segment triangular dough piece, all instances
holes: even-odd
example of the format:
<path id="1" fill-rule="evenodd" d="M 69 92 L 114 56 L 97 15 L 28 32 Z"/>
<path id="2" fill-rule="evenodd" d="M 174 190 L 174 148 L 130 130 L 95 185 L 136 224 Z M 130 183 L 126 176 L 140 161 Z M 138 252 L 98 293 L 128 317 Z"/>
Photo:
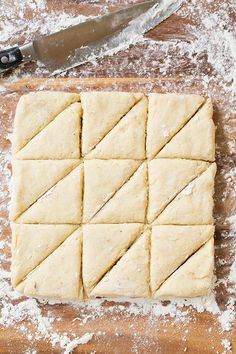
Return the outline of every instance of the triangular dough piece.
<path id="1" fill-rule="evenodd" d="M 211 100 L 208 99 L 202 107 L 196 114 L 172 139 L 160 152 L 157 156 L 160 157 L 174 158 L 172 157 L 181 158 L 198 159 L 210 161 L 214 161 L 215 157 L 215 128 L 214 123 L 212 119 L 213 111 Z"/>
<path id="2" fill-rule="evenodd" d="M 113 223 L 144 222 L 147 202 L 147 189 L 146 185 L 147 175 L 147 166 L 145 161 L 138 169 L 134 174 L 115 194 L 94 217 L 90 222 L 93 223 Z"/>
<path id="3" fill-rule="evenodd" d="M 164 210 L 158 217 L 155 221 L 155 224 L 195 225 L 208 224 L 212 224 L 214 220 L 213 219 L 213 202 L 214 182 L 214 178 L 216 171 L 216 165 L 214 162 L 210 167 L 186 187 L 182 192 L 178 194 L 175 198 Z"/>
<path id="4" fill-rule="evenodd" d="M 65 176 L 75 167 L 81 162 L 76 160 L 38 161 L 34 160 L 26 161 L 15 160 L 12 164 L 13 172 L 13 189 L 10 214 L 10 219 L 14 220 L 31 205 L 40 197 Z"/>
<path id="5" fill-rule="evenodd" d="M 78 226 L 74 225 L 28 225 L 12 224 L 12 254 L 11 275 L 12 285 L 15 286 L 26 277 L 28 273 L 32 271 L 36 267 L 58 247 Z"/>
<path id="6" fill-rule="evenodd" d="M 99 142 L 119 121 L 134 105 L 142 96 L 141 94 L 137 94 L 122 92 L 86 92 L 81 94 L 81 100 L 83 111 L 83 122 L 82 145 L 82 150 L 83 154 L 86 154 L 99 143 Z"/>
<path id="7" fill-rule="evenodd" d="M 16 154 L 15 158 L 20 159 L 67 159 L 80 158 L 80 131 L 82 110 L 80 102 L 72 104 L 62 112 L 38 134 L 28 142 L 29 143 Z"/>
<path id="8" fill-rule="evenodd" d="M 82 194 L 83 172 L 83 167 L 81 164 L 66 176 L 66 177 L 62 179 L 40 198 L 17 219 L 17 222 L 22 223 L 42 223 L 47 224 L 55 223 L 62 224 L 66 223 L 77 224 L 81 223 L 82 219 Z"/>
<path id="9" fill-rule="evenodd" d="M 116 158 L 120 159 L 124 158 L 135 159 L 145 159 L 145 136 L 147 113 L 147 98 L 143 97 L 141 101 L 137 103 L 105 137 L 96 147 L 96 148 L 89 153 L 85 158 L 100 158 L 105 159 Z"/>
<path id="10" fill-rule="evenodd" d="M 151 288 L 154 294 L 165 280 L 195 252 L 214 235 L 214 226 L 210 225 L 198 226 L 173 226 L 170 225 L 166 226 L 152 226 L 151 247 Z"/>
<path id="11" fill-rule="evenodd" d="M 48 124 L 60 113 L 70 105 L 70 104 L 80 100 L 80 96 L 74 93 L 58 92 L 42 91 L 38 92 L 30 93 L 21 97 L 19 101 L 17 106 L 14 124 L 13 145 L 13 153 L 15 153 L 25 146 L 28 142 Z"/>
<path id="12" fill-rule="evenodd" d="M 178 269 L 167 279 L 155 294 L 155 298 L 164 297 L 194 297 L 207 295 L 210 292 L 212 285 L 214 262 L 214 239 L 212 238 L 204 245 L 192 256 Z"/>
<path id="13" fill-rule="evenodd" d="M 92 289 L 104 275 L 117 261 L 121 257 L 140 234 L 143 228 L 142 224 L 112 224 L 100 225 L 85 225 L 83 228 L 83 282 L 85 290 L 88 294 Z"/>
<path id="14" fill-rule="evenodd" d="M 144 298 L 149 297 L 149 258 L 150 236 L 150 232 L 147 230 L 131 247 L 112 269 L 102 279 L 91 292 L 91 297 L 137 297 Z"/>
<path id="15" fill-rule="evenodd" d="M 154 220 L 174 197 L 195 178 L 201 174 L 205 170 L 209 167 L 209 163 L 200 161 L 195 161 L 180 159 L 154 159 L 148 163 L 149 169 L 149 192 L 148 221 L 150 224 Z"/>
<path id="16" fill-rule="evenodd" d="M 196 112 L 204 101 L 203 97 L 196 95 L 165 94 L 150 93 L 149 98 L 149 109 L 147 131 L 147 152 L 148 158 L 154 158 L 163 147 L 186 123 Z"/>
<path id="17" fill-rule="evenodd" d="M 88 160 L 84 162 L 84 207 L 83 214 L 84 222 L 88 222 L 98 211 L 114 194 L 130 177 L 138 167 L 141 163 L 139 161 L 129 160 Z"/>
<path id="18" fill-rule="evenodd" d="M 81 265 L 81 258 L 82 248 L 81 241 L 82 237 L 80 228 L 70 236 L 51 254 L 28 275 L 23 282 L 16 286 L 16 290 L 27 295 L 42 296 L 48 298 L 58 298 L 66 300 L 82 299 Z"/>

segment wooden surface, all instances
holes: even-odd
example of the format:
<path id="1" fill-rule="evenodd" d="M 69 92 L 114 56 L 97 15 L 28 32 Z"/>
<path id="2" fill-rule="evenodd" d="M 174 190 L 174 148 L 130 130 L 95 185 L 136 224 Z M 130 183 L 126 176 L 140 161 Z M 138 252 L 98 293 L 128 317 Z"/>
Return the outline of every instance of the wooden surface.
<path id="1" fill-rule="evenodd" d="M 217 155 L 218 171 L 216 181 L 215 207 L 216 229 L 216 279 L 225 279 L 228 273 L 232 262 L 231 251 L 234 240 L 232 236 L 224 237 L 229 232 L 230 226 L 227 220 L 235 207 L 232 182 L 224 176 L 235 164 L 235 156 L 229 148 L 236 138 L 232 133 L 234 115 L 227 105 L 229 95 L 214 80 L 210 81 L 206 89 L 202 78 L 207 72 L 208 78 L 213 74 L 213 70 L 206 57 L 202 57 L 197 70 L 187 59 L 178 66 L 171 67 L 166 76 L 160 74 L 160 66 L 161 60 L 157 53 L 149 51 L 149 56 L 144 57 L 146 44 L 134 46 L 127 51 L 119 53 L 114 57 L 99 60 L 96 66 L 88 63 L 66 74 L 74 77 L 57 79 L 48 77 L 48 73 L 44 70 L 37 70 L 36 64 L 28 64 L 18 72 L 16 77 L 11 73 L 5 74 L 1 83 L 8 89 L 1 94 L 0 146 L 3 153 L 7 153 L 10 149 L 9 135 L 12 131 L 13 113 L 20 95 L 29 91 L 37 89 L 51 89 L 73 91 L 96 89 L 115 89 L 130 91 L 142 91 L 146 93 L 153 91 L 164 92 L 177 92 L 196 93 L 206 95 L 210 93 L 214 103 L 214 119 L 217 126 Z M 222 344 L 222 339 L 229 339 L 236 353 L 236 323 L 231 331 L 223 333 L 216 316 L 208 312 L 199 313 L 193 310 L 188 316 L 173 318 L 169 315 L 162 317 L 154 316 L 152 311 L 142 315 L 119 310 L 113 303 L 106 303 L 100 314 L 92 309 L 78 309 L 68 305 L 40 305 L 43 313 L 53 315 L 62 319 L 55 325 L 59 333 L 75 333 L 77 337 L 89 332 L 102 332 L 86 344 L 75 349 L 74 353 L 88 353 L 95 352 L 100 354 L 115 353 L 120 354 L 136 353 L 147 354 L 151 353 L 174 354 L 187 352 L 193 354 L 223 353 L 225 349 Z M 8 328 L 0 326 L 0 353 L 25 353 L 28 348 L 35 349 L 39 353 L 62 353 L 60 346 L 56 346 L 52 349 L 50 342 L 44 339 L 30 343 L 25 334 L 21 334 L 14 325 Z M 198 24 L 199 18 L 180 17 L 176 14 L 149 33 L 148 37 L 157 40 L 166 40 L 180 38 L 186 40 L 191 40 L 191 36 L 187 29 L 189 22 Z M 107 1 L 52 1 L 47 1 L 46 12 L 50 13 L 52 8 L 69 13 L 80 13 L 86 15 L 94 15 L 103 13 L 104 5 Z M 215 291 L 218 303 L 221 309 L 225 309 L 229 295 L 227 288 L 228 284 L 219 281 Z M 0 216 L 3 223 L 1 239 L 10 240 L 11 234 L 9 225 L 3 221 L 8 219 L 7 207 L 3 207 L 0 212 Z M 2 261 L 2 268 L 9 269 L 10 264 L 8 258 L 10 251 L 6 249 L 6 261 Z M 111 10 L 123 7 L 122 1 L 112 1 Z M 85 324 L 80 325 L 82 317 L 92 316 Z M 28 319 L 22 322 L 32 330 L 33 325 Z M 26 16 L 29 22 L 32 18 L 33 14 L 29 11 Z M 22 33 L 20 43 L 24 42 L 26 34 Z M 217 11 L 216 5 L 221 3 L 216 1 L 212 11 Z M 6 205 L 10 196 L 4 201 L 0 201 L 2 205 Z M 14 44 L 16 39 L 12 38 L 8 45 Z M 3 167 L 10 170 L 10 163 Z M 3 187 L 6 191 L 9 187 L 7 183 Z M 152 60 L 157 55 L 156 65 Z M 224 266 L 218 259 L 224 259 Z M 115 80 L 110 76 L 120 76 Z M 103 80 L 94 78 L 103 76 Z M 207 1 L 202 0 L 208 7 Z M 132 3 L 127 0 L 126 4 Z"/>
<path id="2" fill-rule="evenodd" d="M 175 323 L 169 315 L 164 318 L 147 315 L 132 315 L 114 310 L 100 317 L 99 315 L 84 326 L 79 326 L 79 321 L 73 322 L 74 318 L 80 317 L 80 311 L 68 305 L 45 305 L 41 308 L 46 314 L 48 310 L 64 320 L 56 326 L 62 333 L 68 331 L 68 327 L 79 336 L 87 332 L 105 331 L 105 335 L 92 340 L 78 349 L 78 352 L 87 353 L 94 351 L 98 353 L 124 353 L 135 352 L 133 347 L 137 346 L 138 353 L 183 353 L 186 347 L 188 353 L 208 353 L 223 352 L 221 341 L 220 327 L 215 317 L 209 313 L 198 313 L 194 311 L 182 321 Z M 5 122 L 9 122 L 4 126 L 4 115 L 1 123 L 5 131 L 1 137 L 1 148 L 10 149 L 10 144 L 8 140 L 3 138 L 5 134 L 12 129 L 12 119 L 8 119 L 15 107 L 20 95 L 29 91 L 39 89 L 43 85 L 45 89 L 75 91 L 95 89 L 104 89 L 137 90 L 145 92 L 155 91 L 162 92 L 167 91 L 162 87 L 168 83 L 159 79 L 133 79 L 52 79 L 46 82 L 44 78 L 34 80 L 28 79 L 5 85 L 9 90 L 5 95 L 4 103 L 5 109 Z M 0 330 L 0 353 L 21 353 L 28 341 L 12 328 Z M 222 273 L 227 272 L 230 265 L 230 259 L 227 253 L 231 246 L 231 239 L 221 239 L 221 232 L 228 229 L 227 225 L 222 226 L 221 222 L 217 225 L 216 240 L 216 256 L 226 260 L 224 267 L 216 267 L 216 277 L 222 277 Z M 220 162 L 219 167 L 216 188 L 216 213 L 227 216 L 230 208 L 231 199 L 221 206 L 220 197 L 227 187 L 220 174 Z M 226 145 L 221 142 L 221 132 L 219 132 L 217 142 L 222 147 L 221 152 L 224 156 L 224 169 L 226 164 L 231 168 L 233 162 L 230 156 L 226 157 L 227 151 L 222 148 Z M 216 291 L 219 305 L 222 307 L 226 304 L 227 294 L 224 288 L 218 287 Z M 50 345 L 43 340 L 33 344 L 39 353 L 50 352 Z M 214 121 L 223 120 L 223 112 L 219 112 L 215 103 Z M 234 346 L 236 346 L 235 333 L 231 332 L 229 336 Z M 6 228 L 4 237 L 10 237 L 10 229 Z M 134 333 L 137 333 L 137 343 L 135 344 Z M 56 353 L 60 353 L 61 349 L 52 349 Z M 192 87 L 191 92 L 196 92 L 198 88 Z M 104 305 L 109 308 L 114 304 Z M 1 215 L 7 218 L 7 214 Z M 6 264 L 7 269 L 10 264 Z M 84 310 L 89 313 L 88 309 Z M 118 337 L 115 333 L 119 333 Z"/>

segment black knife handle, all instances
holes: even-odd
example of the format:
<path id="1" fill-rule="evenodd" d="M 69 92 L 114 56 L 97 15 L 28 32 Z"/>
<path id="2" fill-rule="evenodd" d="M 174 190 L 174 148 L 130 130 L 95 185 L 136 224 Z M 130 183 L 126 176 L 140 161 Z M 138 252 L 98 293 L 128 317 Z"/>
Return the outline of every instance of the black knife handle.
<path id="1" fill-rule="evenodd" d="M 2 70 L 6 70 L 12 67 L 21 63 L 23 59 L 23 57 L 19 47 L 13 47 L 6 50 L 0 51 L 0 69 Z"/>

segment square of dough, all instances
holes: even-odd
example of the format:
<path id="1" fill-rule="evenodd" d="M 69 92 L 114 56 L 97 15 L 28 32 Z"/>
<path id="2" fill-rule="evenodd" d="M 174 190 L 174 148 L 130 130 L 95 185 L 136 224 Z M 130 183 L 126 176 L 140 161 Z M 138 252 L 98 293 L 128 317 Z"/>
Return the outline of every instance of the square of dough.
<path id="1" fill-rule="evenodd" d="M 180 158 L 195 159 L 209 161 L 214 161 L 215 153 L 215 127 L 212 119 L 213 113 L 212 103 L 209 99 L 205 100 L 202 96 L 195 95 L 164 94 L 153 93 L 149 95 L 149 102 L 147 132 L 147 155 L 150 160 L 156 157 L 175 158 Z"/>
<path id="2" fill-rule="evenodd" d="M 214 259 L 213 193 L 216 168 L 215 159 L 215 128 L 212 118 L 213 110 L 211 101 L 198 95 L 152 93 L 148 96 L 141 93 L 123 92 L 92 92 L 72 93 L 42 91 L 22 96 L 17 106 L 13 137 L 13 188 L 10 215 L 12 223 L 12 286 L 23 294 L 70 300 L 77 300 L 98 297 L 126 297 L 159 299 L 173 297 L 192 297 L 205 295 L 211 290 Z"/>

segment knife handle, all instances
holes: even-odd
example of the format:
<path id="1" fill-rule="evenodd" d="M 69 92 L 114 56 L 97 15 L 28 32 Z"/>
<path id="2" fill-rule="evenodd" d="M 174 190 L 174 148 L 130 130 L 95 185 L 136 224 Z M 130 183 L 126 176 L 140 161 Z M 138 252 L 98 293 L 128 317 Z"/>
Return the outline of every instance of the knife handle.
<path id="1" fill-rule="evenodd" d="M 6 50 L 0 51 L 0 69 L 2 70 L 6 70 L 19 64 L 23 61 L 23 57 L 19 47 L 13 47 Z"/>

